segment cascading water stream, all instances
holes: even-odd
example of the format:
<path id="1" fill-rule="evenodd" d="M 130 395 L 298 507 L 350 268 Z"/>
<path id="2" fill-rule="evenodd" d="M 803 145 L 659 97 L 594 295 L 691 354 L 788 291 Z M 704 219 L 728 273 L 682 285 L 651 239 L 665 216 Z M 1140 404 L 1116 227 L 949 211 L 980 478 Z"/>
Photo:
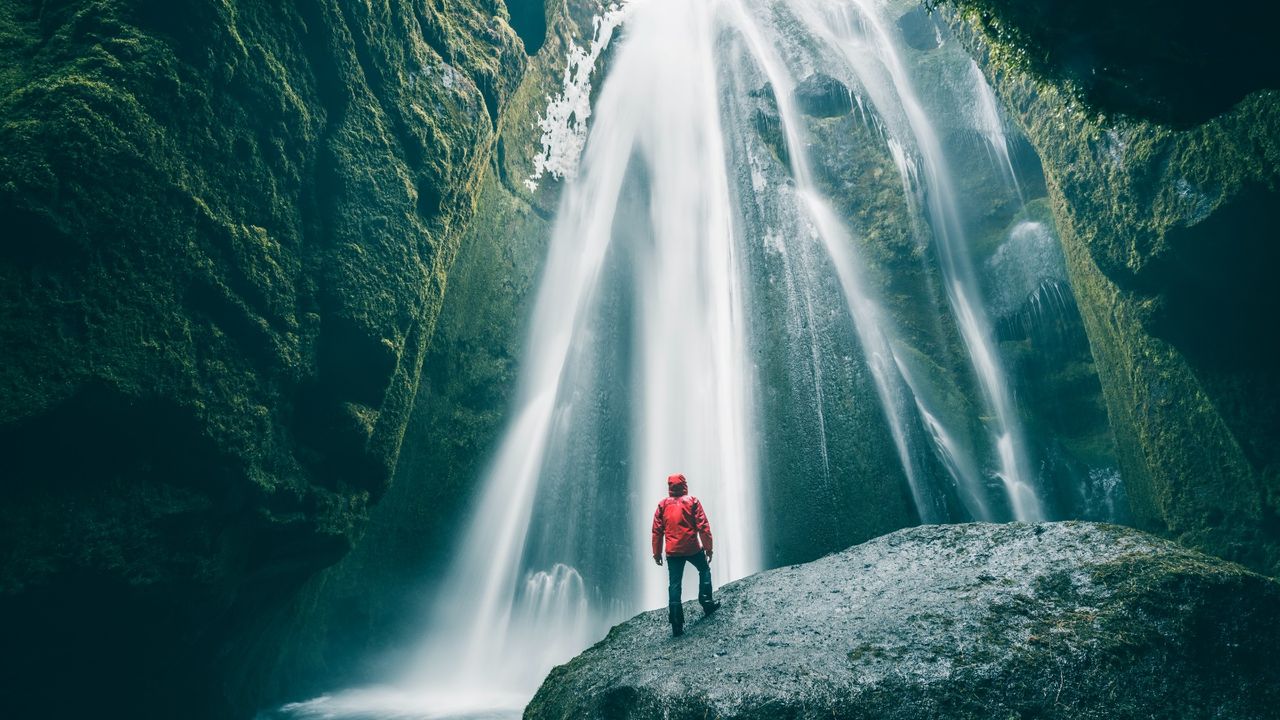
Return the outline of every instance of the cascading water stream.
<path id="1" fill-rule="evenodd" d="M 969 78 L 972 85 L 973 96 L 976 101 L 973 106 L 974 124 L 983 137 L 990 151 L 994 156 L 995 163 L 1018 197 L 1020 206 L 1026 204 L 1013 162 L 1003 121 L 994 92 L 987 82 L 976 62 L 971 60 L 969 67 Z"/>
<path id="2" fill-rule="evenodd" d="M 629 26 L 627 45 L 617 58 L 605 90 L 639 98 L 646 108 L 628 107 L 623 111 L 638 120 L 636 157 L 648 174 L 650 239 L 637 255 L 639 331 L 635 342 L 641 368 L 636 381 L 639 411 L 633 448 L 640 461 L 633 477 L 633 498 L 653 498 L 658 482 L 676 469 L 689 475 L 694 490 L 714 514 L 724 550 L 713 559 L 713 569 L 719 578 L 733 579 L 760 569 L 755 496 L 757 491 L 752 380 L 749 372 L 741 271 L 719 111 L 714 46 L 716 5 L 695 3 L 681 10 L 660 0 L 638 9 Z M 637 554 L 645 608 L 664 604 L 664 579 L 644 554 Z M 643 528 L 653 503 L 640 501 L 636 523 Z"/>
<path id="3" fill-rule="evenodd" d="M 907 419 L 911 393 L 896 370 L 892 345 L 896 333 L 890 319 L 868 295 L 858 269 L 860 264 L 853 252 L 849 234 L 831 210 L 815 185 L 800 130 L 799 113 L 790 97 L 796 83 L 743 4 L 733 3 L 728 6 L 736 27 L 773 90 L 790 159 L 790 168 L 796 187 L 796 199 L 807 230 L 819 239 L 834 267 L 859 339 L 871 370 L 877 393 L 918 513 L 924 522 L 942 522 L 947 517 L 940 501 L 924 481 L 915 455 L 910 446 L 911 428 Z"/>
<path id="4" fill-rule="evenodd" d="M 450 574 L 414 682 L 453 692 L 475 685 L 531 694 L 546 671 L 570 653 L 545 651 L 546 641 L 569 639 L 574 651 L 607 626 L 612 608 L 641 609 L 663 604 L 665 579 L 645 553 L 648 518 L 670 472 L 683 471 L 710 512 L 720 547 L 712 565 L 719 583 L 760 570 L 755 498 L 755 439 L 742 284 L 717 99 L 714 50 L 715 4 L 641 0 L 630 6 L 626 41 L 616 53 L 594 110 L 594 120 L 577 175 L 565 188 L 536 302 L 515 417 L 483 482 L 486 491 L 461 557 Z M 570 507 L 568 513 L 606 514 L 607 528 L 635 544 L 612 562 L 591 556 L 590 548 L 601 540 L 586 533 L 558 537 L 558 573 L 584 589 L 583 613 L 540 613 L 520 608 L 519 577 L 543 571 L 533 566 L 544 553 L 537 496 L 562 479 L 565 467 L 587 468 L 585 483 L 622 482 L 622 506 Z M 584 429 L 584 393 L 621 394 L 633 428 L 621 453 L 631 470 L 619 477 L 595 457 L 581 458 L 574 436 Z M 593 355 L 600 344 L 621 346 L 630 366 L 605 368 Z M 611 322 L 609 306 L 633 307 L 626 322 Z M 538 626 L 521 626 L 521 619 L 537 616 Z M 450 648 L 467 648 L 461 663 Z"/>
<path id="5" fill-rule="evenodd" d="M 868 0 L 846 0 L 834 3 L 801 0 L 796 5 L 800 19 L 815 37 L 820 37 L 852 68 L 882 118 L 887 119 L 893 137 L 914 142 L 925 179 L 925 201 L 950 304 L 982 390 L 994 418 L 992 433 L 1007 498 L 1015 520 L 1044 520 L 1044 511 L 1035 491 L 1034 476 L 1027 462 L 1022 427 L 1008 390 L 1009 385 L 993 342 L 990 326 L 980 303 L 981 294 L 969 260 L 945 155 L 885 25 L 882 7 Z M 913 173 L 910 167 L 899 168 L 905 178 Z"/>

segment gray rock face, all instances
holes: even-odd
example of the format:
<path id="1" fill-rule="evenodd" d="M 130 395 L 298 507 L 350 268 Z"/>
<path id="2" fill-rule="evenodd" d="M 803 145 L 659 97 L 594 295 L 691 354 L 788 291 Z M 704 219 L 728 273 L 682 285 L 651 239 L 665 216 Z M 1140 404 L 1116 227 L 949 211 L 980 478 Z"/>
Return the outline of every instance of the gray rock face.
<path id="1" fill-rule="evenodd" d="M 900 16 L 897 22 L 898 27 L 906 44 L 915 50 L 926 51 L 932 50 L 941 46 L 942 40 L 940 29 L 937 22 L 925 7 L 921 6 L 916 7 Z"/>
<path id="2" fill-rule="evenodd" d="M 1134 530 L 1090 523 L 925 526 L 899 531 L 811 563 L 762 573 L 724 587 L 721 612 L 705 620 L 692 602 L 685 612 L 692 620 L 683 638 L 671 639 L 663 610 L 646 613 L 614 628 L 605 640 L 552 672 L 525 712 L 526 720 L 561 718 L 878 718 L 1280 718 L 1280 664 L 1272 650 L 1280 641 L 1280 583 Z"/>
<path id="3" fill-rule="evenodd" d="M 809 76 L 797 84 L 794 94 L 797 105 L 802 112 L 813 117 L 837 117 L 849 113 L 852 108 L 852 99 L 849 89 L 840 81 L 828 75 L 817 73 Z"/>

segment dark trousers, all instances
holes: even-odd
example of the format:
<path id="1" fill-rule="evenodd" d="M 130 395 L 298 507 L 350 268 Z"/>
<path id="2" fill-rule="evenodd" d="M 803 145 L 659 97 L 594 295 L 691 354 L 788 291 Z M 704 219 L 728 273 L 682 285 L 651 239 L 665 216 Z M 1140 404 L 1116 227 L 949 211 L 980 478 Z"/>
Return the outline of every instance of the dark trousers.
<path id="1" fill-rule="evenodd" d="M 704 605 L 711 602 L 712 596 L 712 583 L 710 566 L 704 551 L 700 550 L 693 555 L 677 556 L 668 555 L 666 560 L 669 576 L 669 604 L 679 605 L 681 601 L 683 572 L 686 562 L 690 563 L 698 570 L 699 578 L 699 599 Z"/>

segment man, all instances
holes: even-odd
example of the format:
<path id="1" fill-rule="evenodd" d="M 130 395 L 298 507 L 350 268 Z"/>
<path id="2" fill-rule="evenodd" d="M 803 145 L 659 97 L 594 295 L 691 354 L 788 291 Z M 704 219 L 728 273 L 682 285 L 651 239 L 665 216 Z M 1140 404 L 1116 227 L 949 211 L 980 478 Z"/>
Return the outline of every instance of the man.
<path id="1" fill-rule="evenodd" d="M 712 599 L 712 583 L 709 562 L 713 553 L 712 536 L 708 520 L 699 501 L 687 493 L 687 482 L 684 474 L 673 474 L 667 478 L 669 497 L 660 501 L 654 516 L 652 532 L 652 549 L 654 562 L 661 567 L 663 563 L 662 550 L 664 537 L 669 577 L 669 616 L 673 636 L 682 636 L 684 619 L 681 601 L 683 571 L 686 562 L 691 563 L 699 572 L 699 601 L 706 615 L 712 615 L 721 605 Z"/>

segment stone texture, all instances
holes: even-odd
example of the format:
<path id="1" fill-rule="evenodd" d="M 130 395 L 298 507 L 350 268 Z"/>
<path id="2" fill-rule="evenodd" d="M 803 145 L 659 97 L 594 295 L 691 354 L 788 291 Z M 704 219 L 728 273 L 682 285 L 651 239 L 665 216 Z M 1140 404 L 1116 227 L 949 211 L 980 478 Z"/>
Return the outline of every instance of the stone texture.
<path id="1" fill-rule="evenodd" d="M 505 426 L 524 342 L 536 279 L 542 264 L 561 183 L 547 175 L 532 192 L 525 185 L 541 132 L 535 121 L 545 110 L 548 96 L 560 91 L 569 42 L 589 45 L 593 18 L 602 8 L 593 0 L 584 0 L 548 7 L 546 40 L 503 109 L 496 144 L 476 197 L 477 210 L 460 241 L 457 259 L 449 271 L 447 292 L 431 338 L 393 482 L 384 499 L 372 511 L 362 538 L 350 554 L 309 581 L 272 628 L 288 637 L 284 653 L 263 671 L 268 688 L 264 706 L 303 700 L 340 688 L 384 681 L 400 672 L 398 663 L 419 648 L 424 610 L 438 590 L 438 573 L 446 571 L 461 524 L 470 520 L 468 508 L 487 459 Z"/>
<path id="2" fill-rule="evenodd" d="M 720 592 L 723 608 L 706 619 L 693 601 L 687 603 L 685 635 L 671 639 L 664 610 L 645 613 L 615 627 L 603 641 L 552 672 L 526 710 L 525 720 L 616 718 L 820 719 L 1011 718 L 1280 718 L 1280 664 L 1271 651 L 1280 638 L 1280 583 L 1132 529 L 1088 523 L 1040 524 L 922 526 L 897 532 L 810 563 L 764 572 L 729 585 Z"/>
<path id="3" fill-rule="evenodd" d="M 815 73 L 801 80 L 796 86 L 794 93 L 797 107 L 807 115 L 820 118 L 841 116 L 850 113 L 853 104 L 849 89 L 837 79 L 825 74 Z"/>
<path id="4" fill-rule="evenodd" d="M 262 626 L 310 575 L 344 555 L 391 479 L 450 266 L 494 143 L 496 117 L 521 77 L 526 57 L 500 3 L 327 2 L 69 1 L 0 3 L 0 347 L 0 488 L 0 633 L 6 638 L 0 706 L 55 717 L 105 707 L 135 717 L 220 716 L 254 702 L 256 656 L 273 653 Z M 76 692 L 39 693 L 50 677 L 76 687 Z"/>

